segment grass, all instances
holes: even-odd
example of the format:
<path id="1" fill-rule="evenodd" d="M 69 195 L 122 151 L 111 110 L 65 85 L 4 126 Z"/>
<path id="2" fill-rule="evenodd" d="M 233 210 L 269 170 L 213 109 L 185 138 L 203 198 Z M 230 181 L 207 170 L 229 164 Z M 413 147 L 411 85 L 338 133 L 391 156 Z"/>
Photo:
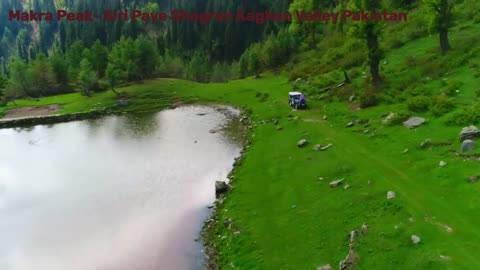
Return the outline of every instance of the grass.
<path id="1" fill-rule="evenodd" d="M 459 148 L 458 135 L 459 127 L 446 127 L 441 118 L 430 119 L 429 123 L 415 130 L 410 130 L 400 126 L 388 127 L 381 124 L 380 115 L 399 105 L 382 105 L 359 111 L 351 110 L 345 103 L 312 101 L 308 111 L 294 111 L 288 106 L 286 96 L 290 86 L 286 77 L 268 76 L 258 80 L 252 79 L 234 81 L 224 84 L 203 84 L 171 79 L 154 80 L 120 89 L 130 97 L 129 111 L 163 108 L 172 101 L 179 100 L 228 103 L 249 110 L 251 119 L 257 126 L 251 133 L 251 145 L 242 164 L 235 172 L 234 190 L 219 209 L 219 221 L 229 217 L 234 221 L 230 230 L 220 222 L 215 229 L 215 242 L 219 247 L 222 269 L 311 269 L 327 263 L 335 265 L 346 256 L 348 249 L 348 233 L 365 223 L 369 225 L 369 232 L 359 238 L 356 248 L 360 256 L 358 269 L 480 269 L 480 259 L 471 253 L 480 241 L 480 216 L 476 215 L 480 209 L 478 193 L 480 186 L 465 182 L 468 176 L 478 173 L 478 160 L 456 156 L 451 152 Z M 75 94 L 46 98 L 39 101 L 17 101 L 20 106 L 63 104 L 63 113 L 114 107 L 115 97 L 114 93 L 104 92 L 88 98 Z M 348 129 L 345 124 L 355 118 L 370 119 L 370 127 L 357 126 Z M 351 189 L 330 188 L 327 182 L 343 177 Z M 313 152 L 312 145 L 332 143 L 332 147 L 324 152 Z M 423 240 L 419 246 L 412 245 L 409 237 L 413 234 L 419 235 Z M 299 149 L 295 144 L 304 137 L 311 142 L 307 148 Z M 429 137 L 434 145 L 423 150 L 418 145 Z M 283 130 L 278 131 L 271 121 L 260 122 L 278 117 Z M 398 194 L 394 200 L 386 200 L 386 194 L 390 189 Z M 452 228 L 454 232 L 448 232 L 438 224 L 444 224 Z M 439 168 L 440 159 L 447 162 L 447 167 Z M 451 260 L 441 259 L 440 255 L 449 256 Z M 287 114 L 293 115 L 293 120 L 288 120 Z M 329 120 L 321 120 L 325 114 Z M 405 147 L 410 150 L 403 154 Z"/>
<path id="2" fill-rule="evenodd" d="M 383 127 L 379 121 L 380 111 L 386 107 L 379 107 L 353 114 L 341 103 L 328 104 L 312 103 L 312 110 L 293 113 L 300 118 L 295 121 L 287 121 L 285 116 L 291 111 L 283 100 L 288 87 L 282 79 L 266 79 L 256 83 L 258 91 L 270 89 L 272 99 L 262 105 L 252 98 L 248 104 L 257 120 L 268 120 L 272 117 L 283 116 L 280 123 L 285 129 L 278 132 L 272 124 L 261 125 L 254 131 L 253 144 L 243 164 L 236 172 L 235 189 L 225 202 L 220 219 L 233 218 L 234 227 L 242 233 L 237 237 L 232 231 L 219 225 L 217 243 L 221 248 L 223 269 L 312 269 L 326 263 L 336 264 L 345 257 L 348 250 L 348 233 L 366 223 L 371 226 L 370 232 L 359 241 L 357 249 L 361 257 L 358 269 L 477 269 L 480 263 L 468 253 L 468 248 L 478 243 L 480 235 L 476 231 L 476 226 L 480 221 L 474 214 L 479 208 L 475 205 L 478 187 L 465 182 L 468 176 L 477 172 L 478 161 L 466 161 L 450 153 L 457 148 L 458 127 L 446 128 L 440 120 L 432 120 L 426 125 L 414 131 L 399 127 Z M 345 128 L 345 123 L 354 117 L 372 118 L 371 129 L 376 130 L 374 137 Z M 298 149 L 295 142 L 304 137 L 312 143 L 334 143 L 333 147 L 325 152 L 315 152 L 310 148 Z M 328 181 L 344 177 L 351 188 L 347 190 L 329 188 Z M 435 142 L 447 142 L 453 145 L 435 146 L 430 149 L 420 149 L 418 144 L 429 137 Z M 422 245 L 416 246 L 410 243 L 411 233 L 422 236 Z M 396 191 L 398 197 L 392 201 L 385 200 L 387 190 Z M 324 114 L 330 116 L 328 121 L 316 123 L 302 121 L 306 119 L 321 119 Z M 434 222 L 447 225 L 454 229 L 450 234 Z M 444 168 L 439 167 L 440 159 L 449 164 Z M 450 261 L 442 260 L 440 255 L 452 257 Z M 204 93 L 215 96 L 215 88 Z M 225 100 L 235 104 L 239 99 L 235 98 Z M 269 80 L 276 81 L 276 86 L 267 84 Z M 410 151 L 406 154 L 401 154 L 406 147 Z M 326 178 L 324 182 L 318 180 L 319 176 Z M 434 221 L 425 221 L 425 215 Z M 410 222 L 409 217 L 414 217 L 416 221 Z M 268 108 L 270 112 L 261 112 Z M 367 185 L 369 179 L 373 185 Z"/>
<path id="3" fill-rule="evenodd" d="M 286 76 L 273 76 L 269 74 L 260 79 L 238 80 L 223 84 L 204 84 L 172 79 L 160 79 L 118 89 L 130 99 L 130 105 L 125 108 L 116 107 L 116 96 L 111 92 L 96 93 L 91 99 L 74 94 L 45 98 L 38 101 L 18 100 L 18 106 L 35 106 L 51 104 L 62 104 L 62 114 L 100 109 L 137 111 L 162 109 L 175 102 L 209 102 L 230 104 L 247 110 L 255 126 L 250 135 L 251 144 L 241 165 L 235 171 L 234 189 L 218 209 L 218 222 L 213 231 L 214 241 L 218 248 L 222 269 L 312 269 L 328 263 L 335 266 L 348 254 L 348 233 L 365 223 L 369 225 L 368 233 L 358 238 L 355 248 L 360 258 L 356 269 L 480 269 L 480 258 L 474 254 L 480 240 L 480 196 L 480 185 L 466 182 L 467 177 L 480 173 L 477 149 L 469 156 L 455 155 L 460 146 L 458 136 L 461 126 L 446 125 L 446 120 L 464 107 L 476 102 L 479 78 L 480 55 L 474 46 L 480 26 L 463 22 L 450 31 L 453 50 L 443 58 L 438 56 L 437 36 L 427 36 L 402 41 L 402 45 L 386 52 L 387 65 L 382 62 L 381 70 L 387 84 L 383 94 L 392 96 L 379 105 L 358 111 L 347 102 L 340 102 L 335 98 L 328 102 L 323 99 L 310 99 L 309 110 L 293 112 L 288 105 L 286 93 L 292 88 Z M 437 117 L 428 111 L 415 114 L 429 119 L 428 123 L 414 130 L 407 129 L 401 126 L 386 126 L 381 123 L 381 115 L 391 112 L 401 112 L 407 110 L 404 91 L 421 93 L 428 96 L 442 95 L 448 85 L 447 81 L 460 81 L 459 93 L 451 98 L 456 106 L 453 111 Z M 363 66 L 354 68 L 356 75 L 352 79 L 358 95 L 364 90 Z M 334 69 L 311 80 L 320 86 L 341 70 Z M 328 182 L 343 177 L 350 188 L 330 188 Z M 345 124 L 355 119 L 369 120 L 368 126 L 357 125 L 348 129 Z M 313 151 L 313 144 L 334 144 L 328 151 Z M 311 142 L 306 148 L 298 148 L 295 143 L 304 138 Z M 422 239 L 419 245 L 412 244 L 410 238 L 413 233 Z M 391 190 L 397 193 L 396 199 L 386 200 L 386 194 Z M 222 221 L 227 218 L 233 219 L 231 228 L 224 226 Z M 433 143 L 421 149 L 420 144 L 428 138 Z M 283 129 L 279 131 L 272 121 L 276 117 Z M 16 106 L 0 107 L 0 114 Z M 461 59 L 466 50 L 470 53 L 468 59 Z M 319 59 L 306 54 L 312 63 Z M 443 160 L 448 164 L 442 168 L 438 163 Z"/>

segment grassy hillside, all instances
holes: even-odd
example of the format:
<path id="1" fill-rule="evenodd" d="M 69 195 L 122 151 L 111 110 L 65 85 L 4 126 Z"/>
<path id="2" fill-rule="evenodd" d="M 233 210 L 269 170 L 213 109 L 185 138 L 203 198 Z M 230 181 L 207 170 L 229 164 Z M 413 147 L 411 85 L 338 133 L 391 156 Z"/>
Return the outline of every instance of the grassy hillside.
<path id="1" fill-rule="evenodd" d="M 225 84 L 204 84 L 168 79 L 151 81 L 121 89 L 131 100 L 130 109 L 160 108 L 174 100 L 197 100 L 227 103 L 247 107 L 255 127 L 251 134 L 252 144 L 243 163 L 236 172 L 233 190 L 221 208 L 219 219 L 231 218 L 233 222 L 230 229 L 219 222 L 216 231 L 223 269 L 311 269 L 327 263 L 336 264 L 345 257 L 348 251 L 348 233 L 365 223 L 369 225 L 368 233 L 358 238 L 356 249 L 360 257 L 358 269 L 479 269 L 480 261 L 471 252 L 480 240 L 477 196 L 480 186 L 466 182 L 467 177 L 478 172 L 478 159 L 456 156 L 453 152 L 459 148 L 458 137 L 459 127 L 445 125 L 441 119 L 430 119 L 429 123 L 415 130 L 410 130 L 400 126 L 386 126 L 381 124 L 380 114 L 401 107 L 402 104 L 380 106 L 358 111 L 341 102 L 312 101 L 308 111 L 293 111 L 288 107 L 286 95 L 291 86 L 285 77 L 267 76 L 260 80 L 251 79 L 235 81 Z M 106 92 L 89 99 L 75 94 L 43 99 L 39 102 L 21 101 L 22 105 L 63 103 L 64 113 L 108 107 L 115 103 L 114 94 Z M 358 126 L 347 128 L 345 124 L 355 118 L 371 119 L 368 127 Z M 343 177 L 350 188 L 330 188 L 328 182 Z M 332 143 L 333 147 L 323 152 L 313 151 L 312 146 L 316 144 Z M 310 145 L 302 149 L 296 146 L 297 141 L 303 138 L 309 139 Z M 421 245 L 414 246 L 409 238 L 413 234 L 422 237 Z M 427 138 L 432 139 L 432 145 L 422 149 L 419 144 Z M 392 200 L 385 199 L 388 190 L 396 191 L 397 197 Z M 280 130 L 270 121 L 274 118 L 279 119 Z M 448 163 L 445 168 L 439 168 L 440 159 Z"/>
<path id="2" fill-rule="evenodd" d="M 366 65 L 357 65 L 365 60 L 361 47 L 342 43 L 342 37 L 333 35 L 320 42 L 319 51 L 306 51 L 296 57 L 290 67 L 290 78 L 303 77 L 299 84 L 290 83 L 287 75 L 277 76 L 266 74 L 260 79 L 235 80 L 225 84 L 205 84 L 169 79 L 156 80 L 119 89 L 131 103 L 125 108 L 116 105 L 116 97 L 112 92 L 96 93 L 91 99 L 75 94 L 46 98 L 36 101 L 18 101 L 19 106 L 62 104 L 62 113 L 99 109 L 139 111 L 163 108 L 174 102 L 212 102 L 232 104 L 249 111 L 252 128 L 250 139 L 252 143 L 242 163 L 235 172 L 232 191 L 219 209 L 218 222 L 214 232 L 222 269 L 312 269 L 328 263 L 336 267 L 349 251 L 349 232 L 367 224 L 368 232 L 357 237 L 355 247 L 359 257 L 357 269 L 480 269 L 480 259 L 474 253 L 480 242 L 480 210 L 479 183 L 467 183 L 466 178 L 479 173 L 479 149 L 465 155 L 457 155 L 460 145 L 458 134 L 463 126 L 480 123 L 478 98 L 480 74 L 479 25 L 465 5 L 464 16 L 451 31 L 452 52 L 445 56 L 439 56 L 437 36 L 428 34 L 421 11 L 415 11 L 409 26 L 390 26 L 381 42 L 387 49 L 381 68 L 384 81 L 382 89 L 371 92 L 366 83 Z M 287 93 L 293 87 L 306 92 L 310 102 L 308 111 L 294 111 L 287 105 Z M 429 122 L 415 129 L 408 129 L 400 125 L 401 121 L 411 115 L 426 117 Z M 325 92 L 320 90 L 343 79 L 342 69 L 346 69 L 352 80 L 351 84 Z M 397 124 L 384 125 L 381 117 L 391 112 L 397 113 Z M 313 151 L 314 144 L 333 144 L 327 151 Z M 329 181 L 345 178 L 344 186 L 330 188 Z M 303 148 L 296 147 L 299 139 L 306 139 L 311 143 Z M 412 244 L 411 235 L 421 236 L 420 245 Z M 387 201 L 387 191 L 396 191 L 396 198 Z M 224 219 L 232 219 L 231 226 L 224 226 Z M 350 128 L 345 125 L 353 121 L 359 123 Z M 0 108 L 0 113 L 15 106 Z M 445 167 L 438 166 L 441 160 L 447 163 Z M 276 126 L 272 119 L 279 119 Z M 429 138 L 430 143 L 422 145 Z M 353 102 L 348 101 L 354 95 Z"/>

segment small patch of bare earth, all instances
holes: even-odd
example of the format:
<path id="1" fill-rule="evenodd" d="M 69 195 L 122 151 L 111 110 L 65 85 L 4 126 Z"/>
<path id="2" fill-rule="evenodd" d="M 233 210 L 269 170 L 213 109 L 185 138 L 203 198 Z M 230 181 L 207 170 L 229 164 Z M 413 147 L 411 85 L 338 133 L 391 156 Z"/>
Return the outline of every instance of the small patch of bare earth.
<path id="1" fill-rule="evenodd" d="M 4 120 L 8 120 L 20 118 L 47 116 L 53 114 L 61 109 L 61 106 L 57 104 L 53 104 L 53 105 L 42 106 L 26 107 L 22 107 L 16 108 L 6 111 L 5 116 L 1 119 Z"/>
<path id="2" fill-rule="evenodd" d="M 316 123 L 325 122 L 321 119 L 311 118 L 307 118 L 302 120 L 305 122 Z"/>

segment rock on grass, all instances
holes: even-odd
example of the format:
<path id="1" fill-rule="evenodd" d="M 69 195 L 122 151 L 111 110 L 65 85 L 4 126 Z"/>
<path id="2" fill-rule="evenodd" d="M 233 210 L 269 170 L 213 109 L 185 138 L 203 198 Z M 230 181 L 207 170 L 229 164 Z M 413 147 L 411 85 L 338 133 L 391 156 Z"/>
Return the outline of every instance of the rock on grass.
<path id="1" fill-rule="evenodd" d="M 339 186 L 340 185 L 344 182 L 344 181 L 343 177 L 342 179 L 335 180 L 329 183 L 330 187 L 334 188 Z"/>
<path id="2" fill-rule="evenodd" d="M 417 244 L 420 243 L 421 239 L 420 237 L 416 235 L 412 235 L 411 238 L 411 240 L 413 244 Z"/>
<path id="3" fill-rule="evenodd" d="M 331 144 L 327 144 L 329 145 L 326 145 L 320 148 L 321 151 L 324 151 L 328 149 L 333 145 Z"/>
<path id="4" fill-rule="evenodd" d="M 427 147 L 431 145 L 431 140 L 429 139 L 424 140 L 422 143 L 421 141 L 420 148 L 422 148 L 422 149 Z"/>
<path id="5" fill-rule="evenodd" d="M 421 117 L 410 117 L 407 121 L 403 122 L 403 125 L 406 127 L 411 129 L 419 126 L 425 123 L 426 121 L 426 119 Z"/>
<path id="6" fill-rule="evenodd" d="M 466 180 L 470 183 L 474 183 L 478 181 L 479 177 L 478 175 L 473 175 L 475 176 L 471 176 Z"/>
<path id="7" fill-rule="evenodd" d="M 324 265 L 317 268 L 317 270 L 333 270 L 332 266 L 329 264 L 325 265 Z"/>
<path id="8" fill-rule="evenodd" d="M 462 129 L 459 135 L 460 142 L 461 141 L 463 141 L 467 139 L 473 139 L 479 137 L 480 137 L 480 132 L 476 126 L 470 125 L 472 126 L 465 127 Z"/>
<path id="9" fill-rule="evenodd" d="M 461 149 L 460 148 L 461 153 L 463 153 L 471 151 L 475 149 L 475 143 L 474 141 L 470 139 L 467 139 L 462 142 Z"/>
<path id="10" fill-rule="evenodd" d="M 306 146 L 307 144 L 308 146 L 308 141 L 305 139 L 301 139 L 303 140 L 298 141 L 297 146 L 301 148 Z"/>
<path id="11" fill-rule="evenodd" d="M 388 191 L 387 194 L 387 199 L 392 199 L 396 197 L 396 193 L 393 191 Z"/>

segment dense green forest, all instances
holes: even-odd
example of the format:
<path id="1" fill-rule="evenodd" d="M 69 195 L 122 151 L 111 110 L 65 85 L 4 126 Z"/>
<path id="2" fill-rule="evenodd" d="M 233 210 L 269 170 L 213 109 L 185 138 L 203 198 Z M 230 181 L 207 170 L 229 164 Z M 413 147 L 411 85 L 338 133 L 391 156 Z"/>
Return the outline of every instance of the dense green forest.
<path id="1" fill-rule="evenodd" d="M 461 2 L 452 0 L 390 0 L 378 1 L 356 0 L 268 0 L 248 1 L 200 0 L 193 1 L 153 0 L 78 1 L 60 0 L 7 0 L 0 3 L 1 12 L 0 21 L 0 88 L 5 102 L 12 101 L 19 97 L 39 97 L 74 91 L 89 95 L 93 92 L 108 89 L 115 91 L 115 85 L 155 77 L 177 77 L 202 82 L 223 82 L 252 75 L 258 76 L 264 70 L 288 69 L 292 79 L 365 66 L 375 90 L 383 82 L 379 65 L 385 50 L 399 46 L 410 40 L 429 34 L 439 34 L 440 53 L 446 54 L 449 49 L 448 29 L 455 23 L 454 8 Z M 345 9 L 379 11 L 383 10 L 412 12 L 408 24 L 400 22 L 344 22 L 332 23 L 300 21 L 294 17 L 292 22 L 268 22 L 262 25 L 235 21 L 227 23 L 214 21 L 205 25 L 187 21 L 176 22 L 168 21 L 151 24 L 138 21 L 106 21 L 80 22 L 54 21 L 28 22 L 8 21 L 8 12 L 12 10 L 54 12 L 59 9 L 74 11 L 89 10 L 98 13 L 111 9 L 117 10 L 134 9 L 153 12 L 168 11 L 175 9 L 193 12 L 235 12 L 239 10 L 280 12 L 302 10 L 308 11 L 319 10 L 337 12 Z M 384 38 L 384 32 L 398 31 L 398 37 Z M 375 98 L 367 95 L 365 103 L 375 103 Z"/>
<path id="2" fill-rule="evenodd" d="M 262 40 L 265 36 L 278 33 L 283 27 L 282 23 L 269 23 L 260 26 L 242 23 L 211 23 L 207 25 L 187 21 L 173 22 L 160 22 L 153 25 L 135 21 L 126 21 L 118 20 L 110 22 L 102 20 L 91 22 L 44 21 L 38 22 L 21 22 L 8 20 L 8 11 L 15 10 L 41 12 L 53 12 L 62 9 L 73 12 L 88 10 L 100 14 L 105 10 L 127 10 L 139 9 L 143 11 L 158 12 L 177 9 L 190 12 L 225 11 L 234 12 L 239 9 L 252 10 L 286 10 L 289 4 L 287 0 L 267 1 L 224 1 L 220 0 L 196 1 L 155 1 L 133 0 L 99 1 L 38 0 L 12 1 L 0 2 L 0 49 L 2 88 L 7 90 L 3 93 L 12 99 L 22 96 L 36 97 L 72 91 L 77 88 L 89 96 L 91 90 L 101 90 L 120 82 L 139 80 L 154 76 L 181 77 L 204 82 L 226 80 L 229 74 L 223 72 L 230 63 L 239 57 L 250 44 Z M 5 85 L 9 81 L 9 88 Z"/>

